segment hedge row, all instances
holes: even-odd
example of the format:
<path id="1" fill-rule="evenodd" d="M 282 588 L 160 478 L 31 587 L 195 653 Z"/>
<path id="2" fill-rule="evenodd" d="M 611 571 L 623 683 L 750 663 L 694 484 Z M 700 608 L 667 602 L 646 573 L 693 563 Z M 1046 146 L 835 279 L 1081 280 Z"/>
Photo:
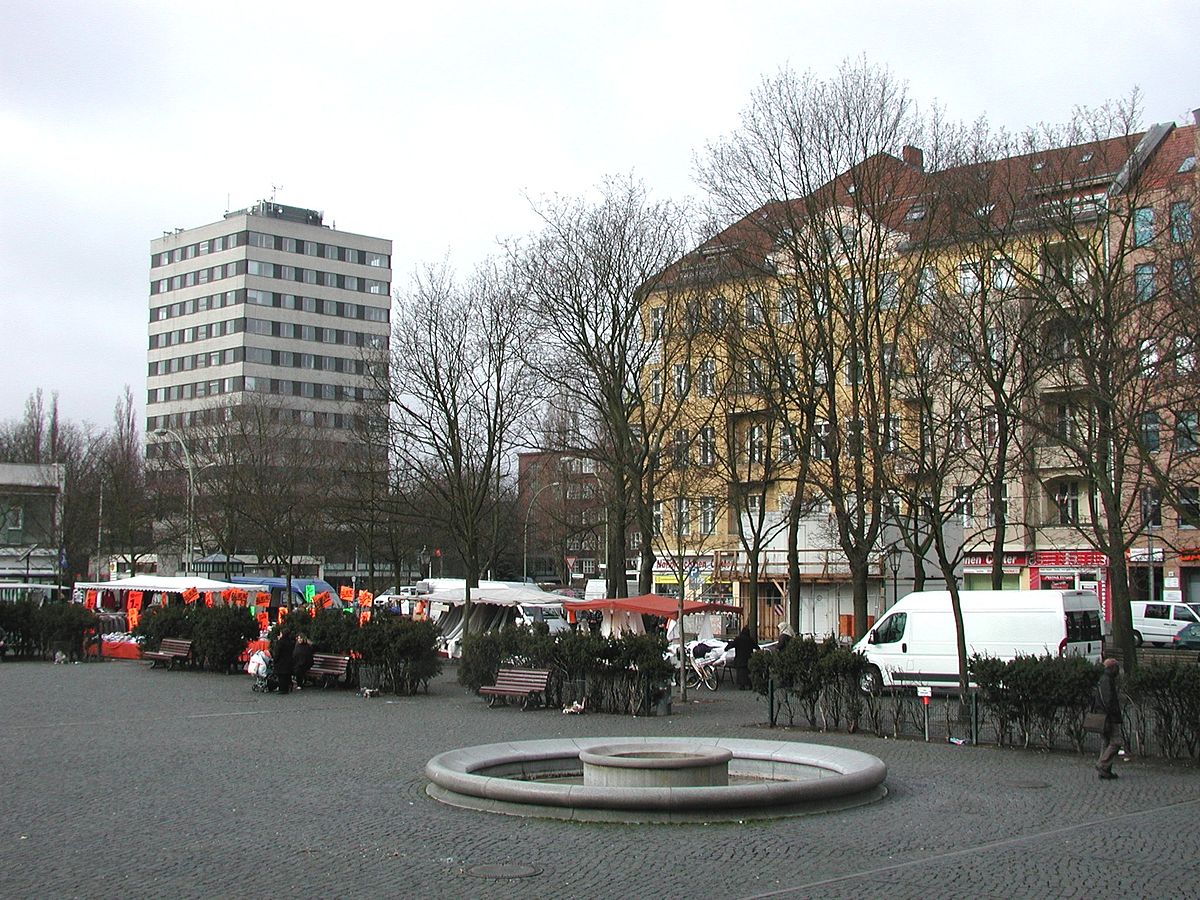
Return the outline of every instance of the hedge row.
<path id="1" fill-rule="evenodd" d="M 551 672 L 547 692 L 547 704 L 556 705 L 585 699 L 589 710 L 621 714 L 644 714 L 671 679 L 673 667 L 665 657 L 668 644 L 663 636 L 646 634 L 607 638 L 586 630 L 560 632 L 552 637 L 544 624 L 537 624 L 532 629 L 515 625 L 470 636 L 465 640 L 459 674 L 459 683 L 473 691 L 494 683 L 499 668 L 508 666 L 546 669 Z"/>
<path id="2" fill-rule="evenodd" d="M 0 626 L 6 635 L 9 651 L 15 658 L 38 659 L 50 659 L 57 650 L 61 650 L 73 658 L 82 657 L 85 637 L 95 630 L 98 618 L 92 611 L 73 603 L 48 603 L 40 606 L 30 601 L 0 604 Z"/>
<path id="3" fill-rule="evenodd" d="M 356 655 L 359 665 L 368 667 L 375 676 L 373 686 L 400 694 L 412 694 L 440 672 L 442 663 L 437 654 L 438 631 L 435 625 L 394 616 L 375 616 L 361 627 L 356 616 L 339 610 L 319 610 L 315 618 L 304 608 L 296 608 L 269 632 L 272 653 L 279 635 L 284 629 L 309 638 L 317 654 Z M 226 672 L 236 666 L 247 642 L 260 636 L 258 622 L 246 607 L 189 605 L 152 608 L 143 615 L 134 634 L 145 639 L 147 648 L 156 649 L 164 638 L 189 639 L 193 641 L 193 653 L 208 669 Z"/>
<path id="4" fill-rule="evenodd" d="M 760 695 L 773 694 L 774 712 L 790 726 L 800 719 L 813 729 L 856 731 L 863 726 L 878 735 L 920 734 L 925 725 L 922 705 L 911 689 L 885 693 L 863 693 L 860 687 L 866 661 L 830 640 L 821 643 L 796 637 L 777 653 L 755 653 L 750 660 L 751 684 Z M 1084 658 L 1045 656 L 1022 656 L 1010 661 L 977 656 L 970 659 L 969 670 L 976 689 L 979 739 L 1027 747 L 1084 749 L 1083 717 L 1091 708 L 1102 667 Z M 1200 757 L 1200 666 L 1188 661 L 1165 664 L 1144 664 L 1122 681 L 1126 744 L 1134 752 L 1174 758 Z M 970 735 L 970 711 L 952 698 L 940 704 L 947 737 Z"/>

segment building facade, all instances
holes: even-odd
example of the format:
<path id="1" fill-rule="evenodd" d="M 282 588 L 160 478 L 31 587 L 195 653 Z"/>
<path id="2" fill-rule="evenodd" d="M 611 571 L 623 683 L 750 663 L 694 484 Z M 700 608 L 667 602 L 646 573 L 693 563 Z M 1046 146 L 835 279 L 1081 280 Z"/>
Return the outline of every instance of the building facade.
<path id="1" fill-rule="evenodd" d="M 63 464 L 34 464 L 0 463 L 0 580 L 52 584 L 61 582 L 60 562 L 63 543 L 62 529 L 66 468 Z"/>
<path id="2" fill-rule="evenodd" d="M 646 299 L 645 331 L 652 340 L 688 345 L 670 371 L 648 371 L 654 402 L 684 405 L 674 435 L 662 435 L 663 459 L 656 484 L 663 538 L 656 557 L 710 556 L 714 581 L 727 582 L 735 599 L 757 586 L 760 634 L 784 617 L 790 577 L 801 583 L 799 609 L 789 613 L 800 632 L 849 634 L 865 577 L 868 621 L 914 585 L 942 589 L 937 540 L 963 588 L 1095 589 L 1109 614 L 1114 578 L 1126 579 L 1131 597 L 1200 597 L 1196 528 L 1200 523 L 1200 413 L 1196 413 L 1196 348 L 1200 327 L 1192 275 L 1198 257 L 1193 226 L 1200 125 L 1164 123 L 1142 132 L 1060 145 L 929 172 L 917 147 L 872 156 L 794 200 L 770 202 L 720 233 L 677 264 L 675 278 L 696 284 L 705 296 L 677 309 L 663 293 Z"/>
<path id="3" fill-rule="evenodd" d="M 296 424 L 327 441 L 348 441 L 356 406 L 370 397 L 372 387 L 367 368 L 372 359 L 386 360 L 391 306 L 391 241 L 337 230 L 323 224 L 323 213 L 264 201 L 249 208 L 228 213 L 218 222 L 167 233 L 151 242 L 146 435 L 150 460 L 165 437 L 154 433 L 164 429 L 182 430 L 210 423 L 219 410 L 238 407 L 253 397 L 268 398 Z"/>

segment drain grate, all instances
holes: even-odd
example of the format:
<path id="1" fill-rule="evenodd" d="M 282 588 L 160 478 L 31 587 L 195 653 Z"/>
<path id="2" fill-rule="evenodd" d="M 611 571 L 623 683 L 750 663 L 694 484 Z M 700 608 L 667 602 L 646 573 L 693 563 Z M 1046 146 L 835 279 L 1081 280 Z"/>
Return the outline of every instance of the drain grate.
<path id="1" fill-rule="evenodd" d="M 498 864 L 482 864 L 470 867 L 464 873 L 473 877 L 495 879 L 506 879 L 527 878 L 542 874 L 542 869 L 532 865 L 517 863 L 502 863 Z"/>

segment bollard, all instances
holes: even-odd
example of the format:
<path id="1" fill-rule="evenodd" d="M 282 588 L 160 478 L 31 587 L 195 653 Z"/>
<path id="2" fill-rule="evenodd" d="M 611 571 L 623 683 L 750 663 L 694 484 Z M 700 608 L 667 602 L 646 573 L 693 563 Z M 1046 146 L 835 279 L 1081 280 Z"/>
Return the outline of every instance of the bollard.
<path id="1" fill-rule="evenodd" d="M 776 727 L 775 687 L 773 674 L 768 679 L 769 726 L 772 728 Z"/>

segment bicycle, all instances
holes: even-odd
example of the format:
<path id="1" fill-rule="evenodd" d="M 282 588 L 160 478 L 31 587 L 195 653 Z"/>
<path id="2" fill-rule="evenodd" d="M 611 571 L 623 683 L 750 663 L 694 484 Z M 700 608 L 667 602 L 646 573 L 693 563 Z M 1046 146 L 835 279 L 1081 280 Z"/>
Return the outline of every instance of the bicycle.
<path id="1" fill-rule="evenodd" d="M 687 676 L 687 688 L 696 689 L 702 684 L 710 691 L 716 691 L 718 684 L 717 674 L 715 670 L 716 660 L 697 659 L 693 655 L 690 659 L 690 664 Z"/>

